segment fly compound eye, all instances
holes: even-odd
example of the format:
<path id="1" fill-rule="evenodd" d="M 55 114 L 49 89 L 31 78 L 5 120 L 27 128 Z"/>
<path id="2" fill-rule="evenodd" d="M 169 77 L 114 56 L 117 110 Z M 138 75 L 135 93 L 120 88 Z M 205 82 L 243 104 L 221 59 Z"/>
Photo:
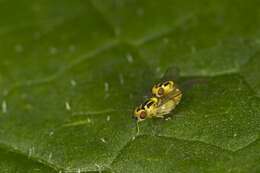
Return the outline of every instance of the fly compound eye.
<path id="1" fill-rule="evenodd" d="M 143 109 L 140 113 L 139 117 L 141 118 L 139 119 L 145 119 L 146 115 L 146 113 Z"/>
<path id="2" fill-rule="evenodd" d="M 164 92 L 164 89 L 160 87 L 161 88 L 159 88 L 157 93 L 159 97 L 163 96 Z"/>

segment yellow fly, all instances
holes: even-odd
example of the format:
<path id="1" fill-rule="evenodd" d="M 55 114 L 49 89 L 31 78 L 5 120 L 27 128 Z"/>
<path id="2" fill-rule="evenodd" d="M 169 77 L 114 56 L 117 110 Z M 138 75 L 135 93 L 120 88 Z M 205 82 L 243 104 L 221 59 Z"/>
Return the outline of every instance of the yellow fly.
<path id="1" fill-rule="evenodd" d="M 181 91 L 173 81 L 165 81 L 165 82 L 154 85 L 152 89 L 152 94 L 153 96 L 145 102 L 136 108 L 134 112 L 134 116 L 140 121 L 144 120 L 148 118 L 158 117 L 163 118 L 164 116 L 165 115 L 170 113 L 179 103 L 182 97 L 182 93 Z"/>
<path id="2" fill-rule="evenodd" d="M 159 99 L 155 97 L 153 97 L 149 99 L 135 109 L 134 113 L 135 117 L 139 120 L 137 121 L 141 121 L 147 118 L 151 118 L 155 116 L 156 115 Z"/>

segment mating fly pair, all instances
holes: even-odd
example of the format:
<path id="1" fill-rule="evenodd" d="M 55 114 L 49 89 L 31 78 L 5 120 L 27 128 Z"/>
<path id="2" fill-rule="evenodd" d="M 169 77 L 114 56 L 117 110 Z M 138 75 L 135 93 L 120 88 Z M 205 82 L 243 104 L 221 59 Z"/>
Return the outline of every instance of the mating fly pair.
<path id="1" fill-rule="evenodd" d="M 134 117 L 136 117 L 138 121 L 141 121 L 146 119 L 155 117 L 164 118 L 164 115 L 169 114 L 179 103 L 182 97 L 182 93 L 181 91 L 175 83 L 171 80 L 167 80 L 167 81 L 154 85 L 152 89 L 152 97 L 136 108 L 134 112 Z"/>

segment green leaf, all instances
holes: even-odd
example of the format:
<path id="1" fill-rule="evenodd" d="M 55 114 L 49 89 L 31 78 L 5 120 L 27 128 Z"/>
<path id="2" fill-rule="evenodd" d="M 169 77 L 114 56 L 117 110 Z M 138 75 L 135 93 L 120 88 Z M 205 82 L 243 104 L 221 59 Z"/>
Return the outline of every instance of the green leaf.
<path id="1" fill-rule="evenodd" d="M 0 28 L 0 101 L 1 105 L 0 120 L 0 170 L 7 173 L 18 172 L 139 172 L 147 173 L 168 172 L 240 172 L 251 173 L 260 171 L 260 142 L 259 138 L 260 126 L 260 54 L 259 33 L 260 22 L 259 1 L 209 1 L 203 0 L 198 2 L 170 0 L 156 1 L 115 0 L 71 1 L 29 1 L 21 0 L 16 2 L 4 0 L 0 0 L 1 23 Z M 159 81 L 165 72 L 172 66 L 177 67 L 180 72 L 179 84 L 184 87 L 182 101 L 167 119 L 150 119 L 138 124 L 141 132 L 137 133 L 136 121 L 132 119 L 133 109 L 148 97 L 152 86 Z"/>
<path id="2" fill-rule="evenodd" d="M 45 166 L 37 160 L 35 161 L 32 159 L 28 158 L 18 151 L 13 150 L 7 146 L 1 146 L 0 153 L 0 166 L 1 172 L 21 172 L 25 173 L 42 172 L 51 172 L 49 173 L 55 172 L 54 170 Z"/>

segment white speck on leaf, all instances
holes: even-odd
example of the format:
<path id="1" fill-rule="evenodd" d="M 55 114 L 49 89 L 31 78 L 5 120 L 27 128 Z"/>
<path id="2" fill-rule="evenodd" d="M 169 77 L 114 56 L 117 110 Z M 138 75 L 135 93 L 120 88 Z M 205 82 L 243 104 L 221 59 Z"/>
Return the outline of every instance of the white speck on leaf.
<path id="1" fill-rule="evenodd" d="M 130 64 L 133 63 L 133 56 L 132 55 L 128 53 L 126 56 L 127 60 Z"/>
<path id="2" fill-rule="evenodd" d="M 100 138 L 100 139 L 103 143 L 107 143 L 107 142 L 104 138 Z"/>
<path id="3" fill-rule="evenodd" d="M 156 70 L 157 73 L 160 73 L 161 72 L 161 68 L 159 67 L 157 67 Z"/>
<path id="4" fill-rule="evenodd" d="M 124 85 L 124 78 L 122 74 L 119 74 L 119 80 L 121 85 Z"/>
<path id="5" fill-rule="evenodd" d="M 78 83 L 74 80 L 71 80 L 70 83 L 72 87 L 75 87 L 77 84 Z"/>
<path id="6" fill-rule="evenodd" d="M 66 110 L 70 111 L 71 109 L 70 103 L 69 102 L 65 102 L 65 104 Z"/>
<path id="7" fill-rule="evenodd" d="M 91 123 L 93 121 L 89 118 L 87 118 L 87 123 Z"/>
<path id="8" fill-rule="evenodd" d="M 107 121 L 110 121 L 111 117 L 108 115 L 106 118 Z"/>
<path id="9" fill-rule="evenodd" d="M 28 157 L 30 157 L 34 154 L 35 150 L 34 146 L 30 148 L 29 149 Z"/>
<path id="10" fill-rule="evenodd" d="M 105 88 L 105 92 L 108 92 L 109 90 L 109 83 L 107 82 L 104 83 Z"/>
<path id="11" fill-rule="evenodd" d="M 23 52 L 24 49 L 22 45 L 18 44 L 16 45 L 15 46 L 15 50 L 18 54 L 19 53 Z"/>
<path id="12" fill-rule="evenodd" d="M 53 136 L 54 132 L 52 130 L 49 134 L 49 136 Z"/>
<path id="13" fill-rule="evenodd" d="M 48 161 L 51 161 L 52 157 L 52 153 L 50 153 L 48 157 Z"/>
<path id="14" fill-rule="evenodd" d="M 7 113 L 7 104 L 5 100 L 2 102 L 2 111 L 4 114 Z"/>
<path id="15" fill-rule="evenodd" d="M 49 48 L 49 50 L 50 54 L 55 55 L 53 54 L 57 54 L 58 50 L 57 48 L 53 47 Z"/>
<path id="16" fill-rule="evenodd" d="M 80 120 L 75 122 L 71 122 L 63 125 L 63 127 L 67 127 L 80 126 L 92 123 L 94 122 L 89 118 L 85 119 L 87 120 Z"/>

